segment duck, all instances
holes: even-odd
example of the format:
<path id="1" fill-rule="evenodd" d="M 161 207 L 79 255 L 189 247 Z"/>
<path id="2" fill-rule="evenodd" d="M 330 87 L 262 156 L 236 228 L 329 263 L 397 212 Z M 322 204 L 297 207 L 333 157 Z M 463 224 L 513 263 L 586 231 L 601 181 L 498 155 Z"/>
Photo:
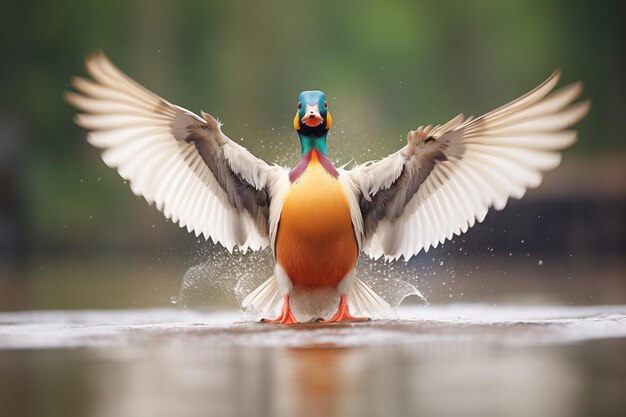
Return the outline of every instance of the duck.
<path id="1" fill-rule="evenodd" d="M 522 199 L 527 189 L 539 187 L 544 173 L 559 166 L 562 150 L 575 143 L 577 132 L 571 128 L 589 112 L 590 100 L 576 102 L 583 90 L 579 81 L 555 91 L 561 72 L 556 70 L 544 82 L 520 97 L 479 117 L 456 116 L 444 124 L 421 126 L 408 132 L 406 145 L 386 157 L 347 168 L 334 166 L 326 144 L 333 122 L 325 93 L 317 90 L 303 91 L 298 97 L 293 125 L 301 146 L 300 162 L 290 168 L 264 162 L 225 134 L 218 119 L 202 111 L 199 115 L 165 100 L 127 76 L 100 51 L 88 56 L 85 66 L 90 78 L 74 77 L 64 99 L 78 110 L 74 122 L 87 131 L 87 141 L 100 150 L 104 163 L 118 172 L 135 195 L 142 197 L 180 227 L 232 252 L 260 251 L 270 247 L 275 262 L 273 274 L 247 296 L 241 306 L 265 316 L 265 323 L 293 324 L 313 320 L 329 323 L 362 321 L 388 314 L 392 307 L 354 273 L 360 253 L 390 262 L 411 258 L 461 234 L 484 219 L 489 209 L 502 210 L 510 198 Z"/>

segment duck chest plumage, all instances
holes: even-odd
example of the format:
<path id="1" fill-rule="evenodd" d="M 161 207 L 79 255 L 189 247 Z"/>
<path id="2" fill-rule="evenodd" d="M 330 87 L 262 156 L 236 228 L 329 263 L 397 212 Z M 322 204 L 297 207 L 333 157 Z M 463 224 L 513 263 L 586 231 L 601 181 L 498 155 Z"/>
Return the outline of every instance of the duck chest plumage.
<path id="1" fill-rule="evenodd" d="M 292 182 L 285 198 L 278 228 L 275 248 L 277 261 L 289 276 L 294 286 L 317 288 L 336 286 L 355 266 L 358 250 L 350 214 L 349 203 L 343 187 L 337 178 L 338 174 L 328 159 L 317 150 L 313 148 L 292 172 Z"/>

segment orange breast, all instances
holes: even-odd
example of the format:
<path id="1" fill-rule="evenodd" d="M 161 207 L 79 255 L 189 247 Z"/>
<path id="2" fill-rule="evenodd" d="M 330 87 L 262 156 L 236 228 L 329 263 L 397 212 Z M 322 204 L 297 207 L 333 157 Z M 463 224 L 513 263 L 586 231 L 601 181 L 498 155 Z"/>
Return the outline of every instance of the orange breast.
<path id="1" fill-rule="evenodd" d="M 295 286 L 303 286 L 315 288 L 335 286 L 355 266 L 357 257 L 357 245 L 351 220 L 348 201 L 344 191 L 338 180 L 328 174 L 320 164 L 315 150 L 306 170 L 290 188 L 286 195 L 279 224 L 275 250 L 278 263 L 283 267 Z"/>

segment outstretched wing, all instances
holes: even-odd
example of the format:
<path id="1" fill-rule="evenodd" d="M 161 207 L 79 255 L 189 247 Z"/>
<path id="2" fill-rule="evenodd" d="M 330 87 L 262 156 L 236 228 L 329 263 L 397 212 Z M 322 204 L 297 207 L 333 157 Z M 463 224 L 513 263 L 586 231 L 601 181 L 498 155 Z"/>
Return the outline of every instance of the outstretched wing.
<path id="1" fill-rule="evenodd" d="M 589 101 L 572 104 L 582 91 L 581 83 L 575 83 L 550 94 L 559 80 L 558 70 L 538 87 L 521 97 L 478 118 L 465 119 L 461 114 L 442 126 L 428 126 L 409 132 L 407 146 L 380 161 L 363 164 L 348 172 L 358 189 L 363 226 L 363 251 L 373 258 L 384 256 L 388 259 L 409 258 L 418 253 L 464 232 L 476 222 L 483 221 L 490 206 L 498 210 L 504 208 L 509 197 L 521 199 L 527 188 L 537 187 L 542 179 L 542 172 L 555 168 L 562 158 L 557 151 L 575 143 L 576 131 L 565 130 L 586 115 L 590 107 Z"/>
<path id="2" fill-rule="evenodd" d="M 103 53 L 97 53 L 87 58 L 86 67 L 94 81 L 76 77 L 71 84 L 82 94 L 66 92 L 66 100 L 83 112 L 75 118 L 77 124 L 89 130 L 88 141 L 94 146 L 103 150 L 102 157 L 107 165 L 116 169 L 123 178 L 129 181 L 132 191 L 152 203 L 170 219 L 191 232 L 220 243 L 230 251 L 234 248 L 259 250 L 269 244 L 268 218 L 272 183 L 284 170 L 270 166 L 224 135 L 218 122 L 208 114 L 202 113 L 202 117 L 168 102 L 133 81 L 112 64 Z"/>

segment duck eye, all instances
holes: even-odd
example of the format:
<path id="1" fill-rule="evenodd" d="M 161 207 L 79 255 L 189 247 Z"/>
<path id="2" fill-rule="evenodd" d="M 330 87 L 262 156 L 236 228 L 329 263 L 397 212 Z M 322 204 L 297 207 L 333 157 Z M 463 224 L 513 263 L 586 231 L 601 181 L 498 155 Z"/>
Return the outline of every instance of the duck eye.
<path id="1" fill-rule="evenodd" d="M 328 106 L 328 105 L 327 101 L 324 101 L 324 108 L 327 108 Z"/>
<path id="2" fill-rule="evenodd" d="M 299 111 L 302 107 L 302 105 L 300 101 L 298 104 L 298 109 Z"/>

